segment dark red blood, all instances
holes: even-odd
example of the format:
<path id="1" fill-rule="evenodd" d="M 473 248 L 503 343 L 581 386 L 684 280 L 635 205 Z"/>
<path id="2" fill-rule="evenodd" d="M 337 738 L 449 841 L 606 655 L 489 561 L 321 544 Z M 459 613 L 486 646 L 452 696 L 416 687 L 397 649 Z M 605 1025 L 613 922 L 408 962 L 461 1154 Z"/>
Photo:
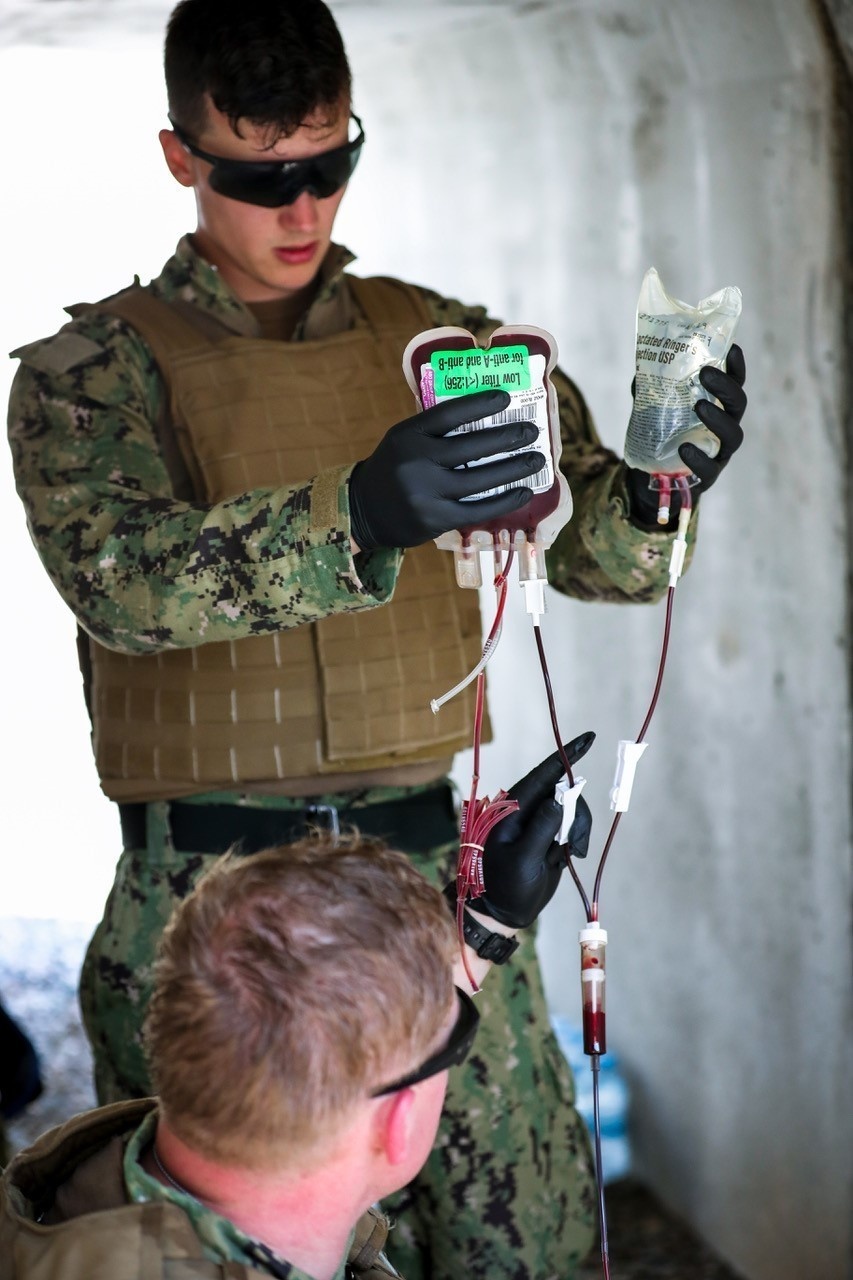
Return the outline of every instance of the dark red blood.
<path id="1" fill-rule="evenodd" d="M 554 482 L 548 490 L 535 495 L 529 503 L 518 510 L 490 521 L 485 521 L 469 526 L 460 526 L 459 531 L 466 540 L 475 528 L 497 534 L 506 529 L 511 535 L 519 530 L 524 532 L 529 542 L 534 541 L 536 528 L 543 519 L 557 508 L 560 500 L 560 488 L 554 464 L 555 477 Z M 416 347 L 411 356 L 411 366 L 418 383 L 421 367 L 429 362 L 432 352 L 443 350 L 463 350 L 479 346 L 472 336 L 454 335 Z M 550 345 L 537 335 L 522 333 L 516 335 L 508 334 L 498 335 L 491 340 L 488 349 L 521 344 L 527 347 L 530 355 L 543 355 L 547 363 L 551 355 Z"/>
<path id="2" fill-rule="evenodd" d="M 606 1016 L 604 1010 L 595 1010 L 584 1005 L 582 1016 L 584 1044 L 584 1053 L 588 1055 L 597 1054 L 604 1054 L 606 1050 Z"/>

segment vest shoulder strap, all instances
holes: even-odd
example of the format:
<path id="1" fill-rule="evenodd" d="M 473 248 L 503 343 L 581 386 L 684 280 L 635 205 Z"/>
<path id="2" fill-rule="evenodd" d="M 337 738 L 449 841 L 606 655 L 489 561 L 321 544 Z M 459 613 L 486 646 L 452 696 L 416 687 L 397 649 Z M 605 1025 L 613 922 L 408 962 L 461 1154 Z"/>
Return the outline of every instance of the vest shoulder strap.
<path id="1" fill-rule="evenodd" d="M 415 326 L 419 329 L 434 327 L 434 321 L 422 293 L 415 286 L 394 278 L 381 276 L 362 278 L 347 274 L 347 280 L 355 300 L 371 327 L 378 331 L 392 327 Z"/>
<path id="2" fill-rule="evenodd" d="M 397 1274 L 382 1253 L 389 1230 L 389 1223 L 386 1217 L 374 1209 L 368 1209 L 361 1217 L 356 1225 L 355 1235 L 347 1258 L 348 1268 L 354 1276 L 369 1280 L 378 1280 L 396 1276 Z"/>
<path id="3" fill-rule="evenodd" d="M 188 352 L 214 351 L 219 342 L 232 335 L 228 329 L 213 317 L 179 298 L 168 302 L 152 293 L 147 286 L 135 285 L 95 304 L 77 304 L 66 309 L 74 316 L 93 312 L 110 314 L 125 320 L 138 332 L 152 352 L 165 388 L 165 403 L 154 425 L 165 464 L 177 497 L 192 498 L 200 492 L 194 459 L 179 442 L 173 421 L 173 391 L 172 360 Z"/>
<path id="4" fill-rule="evenodd" d="M 214 346 L 229 334 L 229 329 L 197 308 L 178 299 L 168 302 L 152 293 L 147 286 L 134 285 L 113 296 L 93 304 L 77 304 L 66 309 L 74 316 L 92 312 L 107 313 L 125 320 L 138 331 L 151 349 L 162 372 L 168 369 L 171 357 L 205 346 Z"/>

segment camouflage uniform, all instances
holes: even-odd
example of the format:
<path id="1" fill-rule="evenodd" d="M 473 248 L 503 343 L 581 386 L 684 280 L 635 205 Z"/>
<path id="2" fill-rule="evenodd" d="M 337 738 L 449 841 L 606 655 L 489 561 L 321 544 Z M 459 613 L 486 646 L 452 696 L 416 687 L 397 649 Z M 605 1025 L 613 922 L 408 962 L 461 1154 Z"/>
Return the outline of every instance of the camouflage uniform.
<path id="1" fill-rule="evenodd" d="M 307 1274 L 192 1197 L 151 1178 L 138 1161 L 154 1138 L 157 1113 L 153 1099 L 88 1112 L 49 1132 L 17 1156 L 0 1183 L 0 1280 L 32 1280 L 37 1276 L 61 1276 L 63 1280 L 112 1280 L 119 1275 L 130 1280 L 156 1280 L 157 1276 L 191 1275 L 199 1280 L 264 1280 L 313 1280 Z M 381 1252 L 389 1224 L 371 1209 L 359 1219 L 334 1280 L 390 1280 L 399 1275 Z"/>
<path id="2" fill-rule="evenodd" d="M 267 556 L 283 564 L 276 593 L 264 579 L 262 626 L 288 628 L 340 611 L 372 607 L 389 599 L 401 565 L 399 551 L 378 551 L 359 557 L 358 573 L 349 552 L 348 469 L 341 474 L 335 523 L 313 528 L 310 485 L 245 494 L 210 507 L 176 500 L 154 426 L 164 411 L 164 385 L 151 352 L 136 332 L 121 319 L 89 312 L 44 342 L 23 348 L 10 406 L 10 435 L 17 480 L 33 537 L 51 578 L 90 636 L 126 653 L 149 653 L 209 641 L 241 639 L 257 625 L 252 610 L 209 609 L 229 574 L 234 551 L 251 542 L 252 554 L 241 563 L 240 592 L 251 595 L 251 566 Z M 397 1201 L 399 1221 L 391 1259 L 412 1280 L 459 1275 L 566 1280 L 591 1242 L 594 1210 L 588 1140 L 574 1108 L 571 1077 L 550 1031 L 532 937 L 527 939 L 508 967 L 495 970 L 482 999 L 485 1016 L 474 1055 L 453 1081 L 437 1145 L 425 1171 Z M 147 847 L 123 852 L 110 898 L 84 965 L 81 995 L 102 1101 L 150 1092 L 138 1037 L 156 941 L 174 902 L 184 896 L 212 858 L 172 847 L 166 803 L 147 806 Z M 555 371 L 564 446 L 562 463 L 574 497 L 574 515 L 548 555 L 549 581 L 577 598 L 625 602 L 657 600 L 667 589 L 669 539 L 630 522 L 624 466 L 598 439 L 583 399 L 569 378 Z M 255 332 L 253 317 L 184 239 L 151 290 L 168 301 L 181 299 L 242 333 Z M 352 256 L 333 246 L 324 264 L 320 288 L 291 336 L 296 343 L 334 330 L 335 307 L 347 288 L 342 272 Z M 484 338 L 498 325 L 485 311 L 421 291 L 436 325 L 453 324 Z M 446 840 L 429 850 L 408 850 L 431 880 L 445 883 L 453 863 L 455 830 L 449 822 Z M 358 806 L 396 798 L 401 790 L 376 786 L 364 795 L 310 796 L 313 802 L 339 805 L 358 823 Z M 286 808 L 301 803 L 279 795 L 215 793 L 193 796 L 194 801 Z M 300 579 L 300 556 L 309 546 L 319 569 Z"/>
<path id="3" fill-rule="evenodd" d="M 278 1256 L 265 1245 L 248 1236 L 235 1224 L 209 1208 L 190 1195 L 170 1186 L 165 1186 L 146 1172 L 140 1161 L 147 1147 L 155 1140 L 157 1113 L 152 1108 L 131 1136 L 125 1149 L 123 1168 L 125 1187 L 130 1201 L 140 1204 L 156 1201 L 177 1205 L 186 1215 L 208 1258 L 218 1261 L 238 1262 L 281 1280 L 311 1280 L 310 1276 Z M 369 1275 L 398 1275 L 380 1252 Z M 350 1274 L 343 1263 L 333 1280 L 345 1280 L 345 1275 Z M 351 1256 L 355 1236 L 350 1237 L 347 1253 Z M 379 1219 L 381 1226 L 387 1229 L 387 1223 Z"/>

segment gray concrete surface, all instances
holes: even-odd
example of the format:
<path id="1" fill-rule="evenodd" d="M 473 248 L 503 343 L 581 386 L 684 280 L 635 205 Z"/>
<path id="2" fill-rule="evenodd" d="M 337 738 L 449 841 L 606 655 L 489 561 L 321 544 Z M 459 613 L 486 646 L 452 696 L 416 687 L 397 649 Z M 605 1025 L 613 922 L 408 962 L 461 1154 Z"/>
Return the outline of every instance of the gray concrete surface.
<path id="1" fill-rule="evenodd" d="M 70 1116 L 95 1105 L 91 1055 L 80 1018 L 77 997 L 77 976 L 92 928 L 86 923 L 58 920 L 0 918 L 0 999 L 31 1040 L 38 1054 L 44 1087 L 42 1095 L 6 1126 L 10 1151 L 26 1146 L 47 1129 L 62 1123 Z"/>

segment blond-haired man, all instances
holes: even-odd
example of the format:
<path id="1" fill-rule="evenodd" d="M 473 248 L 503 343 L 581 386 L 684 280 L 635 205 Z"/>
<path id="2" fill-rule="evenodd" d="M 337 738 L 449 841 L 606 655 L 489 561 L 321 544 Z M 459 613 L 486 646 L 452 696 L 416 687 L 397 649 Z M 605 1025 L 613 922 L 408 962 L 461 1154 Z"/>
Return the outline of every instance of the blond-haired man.
<path id="1" fill-rule="evenodd" d="M 0 1185 L 0 1280 L 152 1280 L 173 1276 L 331 1280 L 398 1275 L 381 1253 L 388 1226 L 373 1205 L 412 1181 L 432 1150 L 451 1067 L 464 1061 L 479 1025 L 464 966 L 479 984 L 490 966 L 489 955 L 509 959 L 517 926 L 532 923 L 557 888 L 566 853 L 555 841 L 562 815 L 552 795 L 563 766 L 555 753 L 512 789 L 520 809 L 491 833 L 484 851 L 485 892 L 469 915 L 464 965 L 446 896 L 428 883 L 406 855 L 356 833 L 337 839 L 320 833 L 295 844 L 218 861 L 177 909 L 161 940 L 145 1027 L 146 1050 L 159 1098 L 118 1103 L 76 1118 L 14 1159 Z M 579 850 L 588 834 L 588 811 L 581 811 L 570 838 Z M 584 735 L 566 748 L 572 760 L 586 752 L 593 735 Z"/>

